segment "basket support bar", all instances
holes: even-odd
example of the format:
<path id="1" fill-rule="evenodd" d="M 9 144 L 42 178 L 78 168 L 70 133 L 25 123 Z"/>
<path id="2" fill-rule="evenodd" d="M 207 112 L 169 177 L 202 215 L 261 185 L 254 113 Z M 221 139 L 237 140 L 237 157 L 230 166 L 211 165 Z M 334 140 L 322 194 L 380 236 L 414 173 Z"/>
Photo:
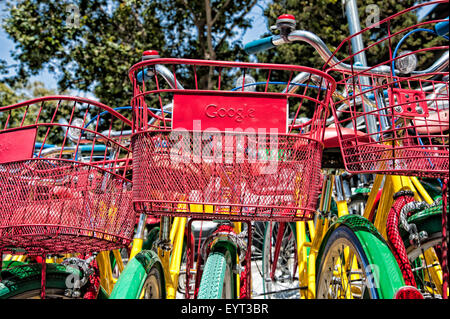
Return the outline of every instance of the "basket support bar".
<path id="1" fill-rule="evenodd" d="M 346 15 L 348 22 L 350 35 L 354 35 L 361 31 L 359 16 L 356 0 L 343 0 L 343 4 L 345 8 Z M 361 33 L 351 38 L 352 53 L 356 55 L 354 56 L 356 64 L 357 62 L 362 66 L 367 66 L 367 60 L 365 55 L 364 46 Z M 368 115 L 365 120 L 369 134 L 374 138 L 378 139 L 375 133 L 377 132 L 376 121 L 374 115 Z M 360 83 L 362 87 L 370 87 L 370 80 L 366 77 L 360 77 Z M 364 104 L 365 112 L 372 112 L 373 108 L 369 105 Z"/>

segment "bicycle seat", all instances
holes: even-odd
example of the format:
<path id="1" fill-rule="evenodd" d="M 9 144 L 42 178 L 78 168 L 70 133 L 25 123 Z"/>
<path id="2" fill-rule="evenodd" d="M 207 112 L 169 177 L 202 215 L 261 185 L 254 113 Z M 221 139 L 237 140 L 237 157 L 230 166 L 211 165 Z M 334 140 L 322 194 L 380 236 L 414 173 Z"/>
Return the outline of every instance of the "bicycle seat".
<path id="1" fill-rule="evenodd" d="M 439 110 L 439 112 L 434 112 L 430 113 L 426 119 L 415 119 L 414 122 L 416 129 L 417 133 L 422 134 L 434 134 L 447 131 L 449 130 L 449 109 L 445 109 L 443 110 Z"/>
<path id="2" fill-rule="evenodd" d="M 324 148 L 336 148 L 340 146 L 339 144 L 339 140 L 338 133 L 335 126 L 331 126 L 333 127 L 328 127 L 325 129 L 324 140 L 323 139 L 324 144 Z M 355 132 L 353 129 L 349 128 L 341 128 L 342 139 L 345 140 L 350 139 L 355 136 Z M 356 130 L 358 141 L 363 142 L 370 142 L 371 138 L 364 133 Z"/>

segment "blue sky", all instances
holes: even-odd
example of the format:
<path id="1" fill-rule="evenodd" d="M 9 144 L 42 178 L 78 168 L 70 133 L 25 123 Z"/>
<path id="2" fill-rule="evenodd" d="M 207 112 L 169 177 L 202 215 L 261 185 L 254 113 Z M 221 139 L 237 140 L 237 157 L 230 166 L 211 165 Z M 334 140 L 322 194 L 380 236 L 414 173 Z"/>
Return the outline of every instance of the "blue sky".
<path id="1" fill-rule="evenodd" d="M 245 43 L 258 38 L 267 31 L 267 21 L 263 14 L 262 6 L 269 1 L 266 0 L 259 0 L 260 5 L 255 6 L 253 10 L 248 14 L 253 20 L 253 25 L 254 27 L 246 32 L 243 37 L 243 42 Z M 10 53 L 14 51 L 14 43 L 8 36 L 8 35 L 0 25 L 0 59 L 5 60 L 8 65 L 13 65 L 16 63 Z M 37 80 L 43 82 L 48 89 L 57 89 L 57 81 L 54 74 L 50 74 L 47 70 L 42 70 L 40 74 L 31 78 L 31 80 Z M 0 0 L 0 22 L 6 14 L 4 11 L 6 6 L 6 1 Z M 80 92 L 73 92 L 73 94 L 94 97 L 88 92 Z"/>

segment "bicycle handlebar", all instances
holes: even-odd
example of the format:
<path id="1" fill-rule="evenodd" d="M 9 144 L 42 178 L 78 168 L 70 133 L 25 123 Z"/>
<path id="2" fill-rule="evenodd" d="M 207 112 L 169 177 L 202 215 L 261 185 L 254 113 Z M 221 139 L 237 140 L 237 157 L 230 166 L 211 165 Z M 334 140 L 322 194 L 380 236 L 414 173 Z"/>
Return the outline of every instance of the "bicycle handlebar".
<path id="1" fill-rule="evenodd" d="M 44 147 L 40 154 L 43 157 L 47 157 L 61 152 L 61 150 L 63 154 L 72 154 L 76 151 L 83 152 L 91 152 L 93 149 L 93 152 L 103 152 L 107 149 L 105 145 L 94 145 L 96 146 L 88 145 L 79 145 L 78 147 L 76 146 L 65 146 L 67 147 L 56 146 Z M 38 146 L 40 145 L 34 145 L 36 146 L 34 147 Z"/>
<path id="2" fill-rule="evenodd" d="M 435 25 L 435 32 L 440 36 L 444 36 L 448 34 L 449 34 L 449 21 L 442 21 L 444 22 L 440 22 Z M 448 19 L 448 18 L 449 17 L 445 18 Z"/>
<path id="3" fill-rule="evenodd" d="M 176 79 L 175 78 L 172 72 L 166 67 L 164 65 L 156 64 L 155 67 L 155 71 L 164 78 L 172 89 L 180 89 L 180 90 L 184 89 L 183 85 Z M 140 82 L 144 81 L 153 76 L 151 70 L 147 69 L 146 67 L 143 71 L 139 71 L 136 76 L 137 80 Z"/>
<path id="4" fill-rule="evenodd" d="M 253 54 L 261 52 L 275 47 L 275 46 L 272 41 L 273 37 L 274 36 L 269 36 L 271 37 L 267 37 L 260 39 L 252 41 L 244 45 L 244 51 L 248 54 Z"/>
<path id="5" fill-rule="evenodd" d="M 391 69 L 388 65 L 383 65 L 375 67 L 345 64 L 334 56 L 320 37 L 311 32 L 303 30 L 296 30 L 291 32 L 286 36 L 275 35 L 249 42 L 244 47 L 245 53 L 252 54 L 264 51 L 283 44 L 299 41 L 308 43 L 314 48 L 325 62 L 334 68 L 339 70 L 348 71 L 364 72 L 375 75 L 391 75 Z M 440 72 L 448 66 L 449 62 L 449 53 L 447 50 L 434 64 L 425 70 L 412 72 L 413 75 L 425 75 L 424 78 L 432 77 L 434 72 Z M 444 31 L 448 33 L 448 21 L 444 21 L 436 25 L 436 32 L 441 35 Z"/>
<path id="6" fill-rule="evenodd" d="M 390 74 L 390 67 L 386 66 L 370 67 L 351 65 L 342 62 L 335 57 L 320 37 L 310 31 L 300 30 L 295 30 L 285 37 L 276 35 L 257 40 L 252 41 L 244 46 L 245 51 L 250 54 L 260 52 L 284 44 L 297 41 L 301 42 L 305 42 L 311 45 L 318 53 L 325 62 L 340 70 L 349 71 L 353 70 L 356 71 L 366 71 L 373 74 L 384 75 Z"/>

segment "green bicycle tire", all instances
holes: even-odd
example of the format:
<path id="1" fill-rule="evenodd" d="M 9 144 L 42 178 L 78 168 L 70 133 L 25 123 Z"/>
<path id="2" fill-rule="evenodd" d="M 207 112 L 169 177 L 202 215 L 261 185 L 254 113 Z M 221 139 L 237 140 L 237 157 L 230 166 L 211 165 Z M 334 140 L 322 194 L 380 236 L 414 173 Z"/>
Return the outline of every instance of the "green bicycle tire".
<path id="1" fill-rule="evenodd" d="M 163 270 L 162 265 L 156 253 L 150 250 L 143 250 L 128 262 L 115 285 L 109 299 L 139 299 L 144 291 L 145 297 L 149 297 L 155 299 L 165 299 L 166 297 L 164 273 Z M 147 295 L 146 289 L 150 283 L 151 285 L 151 296 Z"/>
<path id="2" fill-rule="evenodd" d="M 433 282 L 433 278 L 425 279 L 425 273 L 430 271 L 423 267 L 423 262 L 427 262 L 428 265 L 431 265 L 429 260 L 425 258 L 424 252 L 431 248 L 435 248 L 438 255 L 439 247 L 442 243 L 442 206 L 434 206 L 417 213 L 408 218 L 408 223 L 416 225 L 418 234 L 419 233 L 425 232 L 426 237 L 421 239 L 420 245 L 413 245 L 409 239 L 409 234 L 400 226 L 400 231 L 405 247 L 408 258 L 411 262 L 415 280 L 418 287 L 422 294 L 428 294 L 427 298 L 441 298 L 440 294 L 435 290 L 429 288 L 436 287 L 443 282 Z M 426 285 L 429 289 L 425 289 Z M 438 256 L 438 262 L 440 264 Z"/>
<path id="3" fill-rule="evenodd" d="M 408 218 L 408 223 L 416 225 L 418 233 L 423 232 L 427 233 L 427 238 L 421 240 L 421 248 L 416 247 L 412 246 L 408 238 L 409 234 L 402 228 L 400 228 L 400 233 L 404 243 L 406 251 L 410 260 L 413 260 L 418 257 L 414 251 L 422 249 L 427 250 L 430 246 L 439 245 L 442 241 L 442 207 L 434 207 L 434 208 L 425 210 L 418 213 Z"/>
<path id="4" fill-rule="evenodd" d="M 330 259 L 332 249 L 336 246 L 339 241 L 345 242 L 354 248 L 358 255 L 367 277 L 371 280 L 371 286 L 369 284 L 368 295 L 364 296 L 373 299 L 390 299 L 394 298 L 396 291 L 405 285 L 400 269 L 388 245 L 372 224 L 367 220 L 360 216 L 356 215 L 347 215 L 338 219 L 330 228 L 325 236 L 320 248 L 316 263 L 316 281 L 317 297 L 321 297 L 320 286 L 321 282 L 324 278 L 323 275 L 327 266 L 327 258 Z"/>
<path id="5" fill-rule="evenodd" d="M 442 231 L 442 206 L 436 206 L 424 210 L 415 214 L 408 218 L 408 223 L 415 224 L 419 233 L 423 231 L 430 237 L 436 237 L 432 234 L 440 234 Z M 410 246 L 408 237 L 409 235 L 401 226 L 400 230 L 400 234 L 403 240 L 406 247 Z M 449 211 L 448 207 L 446 211 Z"/>
<path id="6" fill-rule="evenodd" d="M 41 283 L 41 277 L 42 265 L 38 263 L 34 264 L 22 264 L 2 271 L 1 276 L 2 280 L 0 283 L 0 299 L 21 298 L 36 298 L 40 297 Z M 45 286 L 47 298 L 64 298 L 64 291 L 68 288 L 66 281 L 70 275 L 81 276 L 80 271 L 74 268 L 65 266 L 58 264 L 46 264 L 46 282 Z"/>
<path id="7" fill-rule="evenodd" d="M 236 288 L 235 287 L 235 280 L 233 272 L 233 268 L 235 255 L 232 251 L 230 245 L 222 244 L 219 241 L 212 249 L 211 253 L 208 255 L 202 275 L 199 287 L 198 299 L 231 299 L 235 297 Z"/>

